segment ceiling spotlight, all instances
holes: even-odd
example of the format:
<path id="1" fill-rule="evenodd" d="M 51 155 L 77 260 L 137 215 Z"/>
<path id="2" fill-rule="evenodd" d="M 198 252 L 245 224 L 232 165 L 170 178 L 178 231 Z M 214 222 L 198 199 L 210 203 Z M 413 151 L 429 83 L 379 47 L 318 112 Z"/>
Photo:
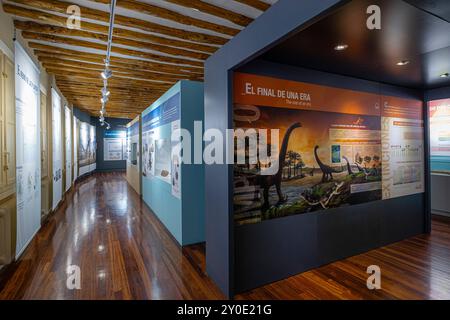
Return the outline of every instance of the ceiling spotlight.
<path id="1" fill-rule="evenodd" d="M 105 86 L 101 91 L 104 96 L 109 96 L 110 94 L 110 92 Z"/>
<path id="2" fill-rule="evenodd" d="M 409 64 L 411 62 L 408 60 L 402 60 L 396 63 L 398 64 L 396 65 L 400 66 L 404 66 Z"/>
<path id="3" fill-rule="evenodd" d="M 108 102 L 109 99 L 108 96 L 104 95 L 103 96 L 101 99 L 101 103 L 104 104 L 107 102 Z"/>
<path id="4" fill-rule="evenodd" d="M 335 46 L 334 49 L 334 50 L 338 51 L 342 51 L 347 49 L 348 47 L 348 45 L 346 44 L 339 44 Z"/>
<path id="5" fill-rule="evenodd" d="M 450 77 L 450 74 L 448 73 L 444 73 L 439 76 L 442 78 L 446 78 Z"/>
<path id="6" fill-rule="evenodd" d="M 101 74 L 102 78 L 106 80 L 110 78 L 111 78 L 112 74 L 112 71 L 108 68 L 106 68 Z"/>

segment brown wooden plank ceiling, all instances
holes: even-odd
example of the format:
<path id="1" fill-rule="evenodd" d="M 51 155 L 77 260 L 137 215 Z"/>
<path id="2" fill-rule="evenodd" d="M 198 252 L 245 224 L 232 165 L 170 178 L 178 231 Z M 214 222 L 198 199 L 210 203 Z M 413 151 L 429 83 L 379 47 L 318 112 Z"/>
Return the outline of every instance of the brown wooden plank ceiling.
<path id="1" fill-rule="evenodd" d="M 113 39 L 111 66 L 113 77 L 107 81 L 111 94 L 106 109 L 109 117 L 133 118 L 146 108 L 175 83 L 180 79 L 203 80 L 203 64 L 206 59 L 278 0 L 117 0 Z M 22 34 L 48 73 L 54 74 L 59 88 L 72 105 L 97 116 L 101 107 L 100 98 L 103 85 L 100 73 L 104 68 L 108 36 L 109 10 L 110 0 L 84 0 L 72 1 L 50 0 L 3 0 L 3 10 L 15 18 L 15 26 Z M 71 29 L 67 28 L 67 7 L 74 4 L 81 8 L 81 29 Z"/>

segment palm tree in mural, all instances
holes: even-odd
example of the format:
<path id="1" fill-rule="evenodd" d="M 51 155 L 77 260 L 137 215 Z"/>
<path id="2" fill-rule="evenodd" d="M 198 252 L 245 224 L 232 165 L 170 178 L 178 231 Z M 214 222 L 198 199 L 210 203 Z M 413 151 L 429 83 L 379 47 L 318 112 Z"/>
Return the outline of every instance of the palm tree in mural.
<path id="1" fill-rule="evenodd" d="M 296 155 L 295 157 L 295 152 L 291 150 L 289 150 L 286 155 L 286 160 L 288 164 L 288 178 L 289 180 L 292 176 L 292 164 L 294 163 L 295 166 L 295 161 Z M 295 168 L 294 169 L 295 171 Z"/>
<path id="2" fill-rule="evenodd" d="M 300 154 L 297 153 L 298 156 L 296 161 L 297 161 L 295 168 L 300 170 L 300 177 L 304 176 L 302 171 L 305 166 L 305 164 Z"/>

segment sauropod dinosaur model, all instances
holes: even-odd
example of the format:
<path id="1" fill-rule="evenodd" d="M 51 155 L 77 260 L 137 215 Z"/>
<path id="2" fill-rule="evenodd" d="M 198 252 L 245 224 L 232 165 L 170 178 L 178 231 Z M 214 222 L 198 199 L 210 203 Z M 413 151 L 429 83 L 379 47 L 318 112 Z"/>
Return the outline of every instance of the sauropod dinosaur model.
<path id="1" fill-rule="evenodd" d="M 290 137 L 292 133 L 296 128 L 300 128 L 302 126 L 298 121 L 289 127 L 286 132 L 284 136 L 279 154 L 278 164 L 278 168 L 277 172 L 272 175 L 262 175 L 258 176 L 258 183 L 261 188 L 263 188 L 263 197 L 264 199 L 263 208 L 268 208 L 270 204 L 269 201 L 269 190 L 271 186 L 275 185 L 279 199 L 280 203 L 284 202 L 288 199 L 282 192 L 281 187 L 283 167 L 287 152 Z"/>
<path id="2" fill-rule="evenodd" d="M 337 170 L 328 165 L 324 164 L 320 159 L 318 155 L 317 151 L 319 148 L 320 147 L 316 145 L 314 149 L 314 153 L 316 161 L 318 164 L 323 174 L 322 178 L 322 182 L 325 182 L 333 180 L 333 178 L 332 174 L 335 173 L 339 173 L 341 172 Z"/>

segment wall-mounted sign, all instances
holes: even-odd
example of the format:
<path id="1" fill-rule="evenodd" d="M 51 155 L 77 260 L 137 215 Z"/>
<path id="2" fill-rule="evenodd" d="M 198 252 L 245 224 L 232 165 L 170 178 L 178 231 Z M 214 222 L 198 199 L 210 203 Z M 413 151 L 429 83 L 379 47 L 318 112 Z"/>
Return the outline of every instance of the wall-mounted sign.
<path id="1" fill-rule="evenodd" d="M 142 145 L 143 176 L 149 178 L 156 177 L 169 184 L 173 184 L 172 177 L 172 169 L 174 166 L 172 162 L 172 147 L 171 134 L 175 127 L 179 127 L 180 113 L 180 94 L 179 92 L 165 102 L 147 114 L 142 119 L 143 130 L 142 137 Z M 173 192 L 177 195 L 177 190 Z"/>
<path id="2" fill-rule="evenodd" d="M 124 152 L 126 149 L 126 131 L 106 131 L 104 135 L 104 161 L 120 161 L 125 160 Z"/>
<path id="3" fill-rule="evenodd" d="M 72 111 L 65 105 L 65 161 L 66 176 L 65 183 L 65 191 L 69 190 L 72 184 L 72 132 L 73 134 L 72 125 Z"/>
<path id="4" fill-rule="evenodd" d="M 78 139 L 77 148 L 78 166 L 79 176 L 93 171 L 96 167 L 96 127 L 89 124 L 89 123 L 78 121 Z"/>
<path id="5" fill-rule="evenodd" d="M 381 120 L 382 124 L 383 184 L 383 199 L 388 199 L 418 193 L 424 192 L 424 136 L 423 105 L 422 101 L 416 100 L 402 99 L 384 96 L 382 106 L 382 116 Z"/>
<path id="6" fill-rule="evenodd" d="M 17 205 L 17 234 L 16 257 L 21 254 L 40 227 L 41 211 L 41 173 L 40 160 L 41 156 L 40 151 L 39 103 L 40 99 L 39 70 L 25 51 L 17 41 L 15 43 L 15 68 L 16 72 L 15 81 L 16 123 L 16 171 Z"/>

